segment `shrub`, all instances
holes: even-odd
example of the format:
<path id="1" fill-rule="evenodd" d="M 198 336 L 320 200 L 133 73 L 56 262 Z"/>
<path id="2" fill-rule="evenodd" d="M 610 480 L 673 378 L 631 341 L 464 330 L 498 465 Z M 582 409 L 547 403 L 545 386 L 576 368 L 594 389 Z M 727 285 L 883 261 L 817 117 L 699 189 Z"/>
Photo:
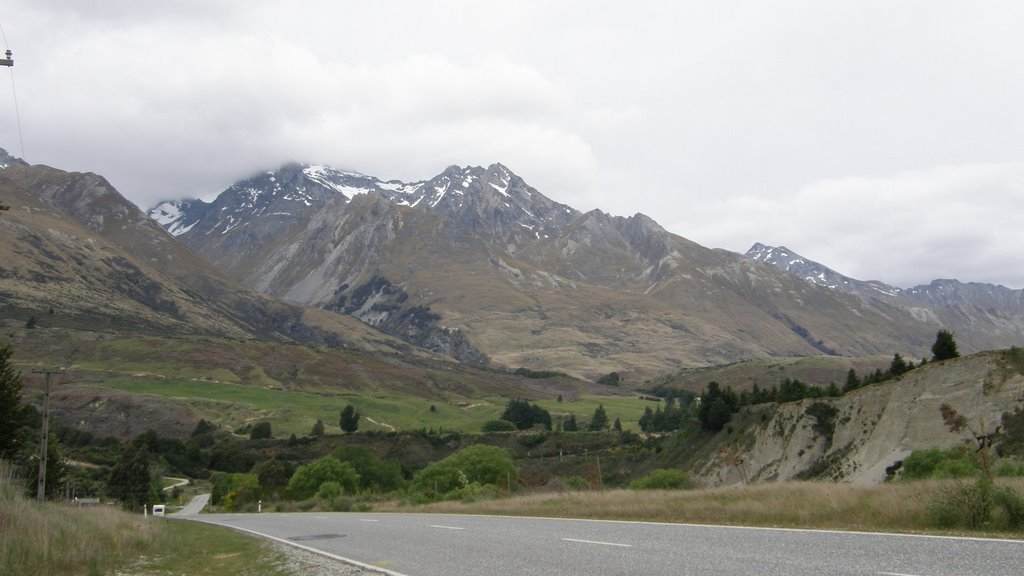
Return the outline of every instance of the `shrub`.
<path id="1" fill-rule="evenodd" d="M 545 432 L 534 434 L 529 434 L 521 436 L 517 439 L 518 443 L 527 448 L 531 448 L 541 444 L 547 440 L 548 434 Z"/>
<path id="2" fill-rule="evenodd" d="M 569 488 L 575 490 L 584 490 L 589 488 L 589 484 L 586 479 L 578 475 L 574 475 L 569 477 L 564 480 L 564 485 Z"/>
<path id="3" fill-rule="evenodd" d="M 965 527 L 975 529 L 980 527 L 989 520 L 994 503 L 994 492 L 992 482 L 980 475 L 974 483 L 969 483 L 959 480 L 952 486 L 939 491 L 931 500 L 928 505 L 929 516 L 934 525 L 942 528 Z"/>
<path id="4" fill-rule="evenodd" d="M 481 427 L 481 431 L 486 433 L 501 432 L 513 432 L 516 430 L 516 426 L 511 422 L 506 420 L 502 420 L 490 420 L 485 422 Z"/>
<path id="5" fill-rule="evenodd" d="M 252 426 L 250 433 L 250 439 L 267 439 L 272 438 L 272 426 L 270 421 L 261 421 Z"/>
<path id="6" fill-rule="evenodd" d="M 996 470 L 996 475 L 1002 477 L 1024 477 L 1024 463 L 1018 464 L 1008 461 L 1003 461 Z"/>
<path id="7" fill-rule="evenodd" d="M 962 448 L 955 448 L 946 450 L 938 449 L 916 450 L 903 461 L 902 472 L 902 478 L 907 479 L 950 478 L 965 478 L 977 474 L 980 470 L 972 454 Z"/>
<path id="8" fill-rule="evenodd" d="M 342 462 L 351 465 L 359 476 L 359 488 L 366 491 L 387 492 L 400 488 L 404 481 L 400 464 L 392 460 L 382 460 L 365 447 L 357 446 L 345 446 L 335 449 L 330 455 Z"/>
<path id="9" fill-rule="evenodd" d="M 535 404 L 530 404 L 527 400 L 514 398 L 508 402 L 504 411 L 500 418 L 514 424 L 517 429 L 522 430 L 527 429 L 539 424 L 550 430 L 551 428 L 551 417 L 549 412 Z"/>
<path id="10" fill-rule="evenodd" d="M 446 498 L 448 494 L 469 483 L 477 482 L 482 485 L 504 486 L 515 481 L 516 471 L 511 458 L 505 450 L 494 446 L 474 445 L 461 450 L 442 460 L 429 465 L 415 475 L 412 482 L 412 490 L 436 498 Z"/>
<path id="11" fill-rule="evenodd" d="M 694 485 L 693 481 L 687 473 L 678 470 L 670 469 L 655 469 L 651 473 L 644 477 L 631 482 L 629 487 L 634 490 L 652 490 L 656 489 L 669 490 L 691 489 Z"/>
<path id="12" fill-rule="evenodd" d="M 1019 529 L 1024 527 L 1024 497 L 1022 497 L 1012 489 L 1005 487 L 995 489 L 993 496 L 994 503 L 1003 510 L 1005 517 L 1007 528 L 1014 529 Z"/>
<path id="13" fill-rule="evenodd" d="M 325 482 L 336 481 L 346 492 L 353 493 L 358 489 L 359 475 L 351 465 L 346 462 L 341 462 L 331 456 L 326 456 L 307 465 L 299 466 L 289 481 L 287 490 L 293 499 L 305 499 L 314 496 Z"/>
<path id="14" fill-rule="evenodd" d="M 321 483 L 315 497 L 326 500 L 340 496 L 344 493 L 344 490 L 339 482 L 332 480 Z"/>

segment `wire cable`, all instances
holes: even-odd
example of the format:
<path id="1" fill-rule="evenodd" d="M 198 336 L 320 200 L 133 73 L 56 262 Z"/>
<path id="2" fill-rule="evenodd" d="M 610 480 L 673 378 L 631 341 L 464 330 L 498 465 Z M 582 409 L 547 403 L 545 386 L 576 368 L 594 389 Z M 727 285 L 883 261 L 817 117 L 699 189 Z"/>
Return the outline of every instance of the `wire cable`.
<path id="1" fill-rule="evenodd" d="M 13 100 L 15 111 L 17 125 L 21 159 L 26 162 L 22 125 L 14 75 L 14 67 L 10 65 L 10 75 L 12 90 Z M 9 46 L 2 25 L 0 25 L 0 36 L 3 39 L 5 50 L 9 50 Z"/>

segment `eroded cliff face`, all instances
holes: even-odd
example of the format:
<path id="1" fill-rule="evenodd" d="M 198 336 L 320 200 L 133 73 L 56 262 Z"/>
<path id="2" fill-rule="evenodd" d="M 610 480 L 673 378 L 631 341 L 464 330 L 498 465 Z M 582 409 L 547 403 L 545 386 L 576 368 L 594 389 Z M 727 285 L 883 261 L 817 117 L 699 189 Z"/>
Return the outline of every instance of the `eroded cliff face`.
<path id="1" fill-rule="evenodd" d="M 807 400 L 775 406 L 755 407 L 749 427 L 734 434 L 739 440 L 698 465 L 699 474 L 708 485 L 739 483 L 746 476 L 749 482 L 815 478 L 860 483 L 875 483 L 885 480 L 886 469 L 919 449 L 952 447 L 965 444 L 976 446 L 972 430 L 951 432 L 943 422 L 939 406 L 947 404 L 966 417 L 973 432 L 992 433 L 1000 423 L 1003 414 L 1024 410 L 1024 376 L 1011 360 L 1008 352 L 988 352 L 945 362 L 928 364 L 896 380 L 859 389 L 836 399 Z M 742 469 L 729 456 L 738 456 L 742 461 Z"/>

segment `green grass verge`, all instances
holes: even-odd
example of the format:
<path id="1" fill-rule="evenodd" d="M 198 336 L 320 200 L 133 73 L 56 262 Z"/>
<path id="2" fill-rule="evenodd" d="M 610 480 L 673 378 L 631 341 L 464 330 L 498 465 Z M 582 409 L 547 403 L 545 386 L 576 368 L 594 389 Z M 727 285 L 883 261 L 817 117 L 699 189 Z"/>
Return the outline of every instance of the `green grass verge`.
<path id="1" fill-rule="evenodd" d="M 126 571 L 136 576 L 174 576 L 181 575 L 204 576 L 219 576 L 229 574 L 244 574 L 248 576 L 290 576 L 296 573 L 289 569 L 289 561 L 278 549 L 267 541 L 226 528 L 190 521 L 164 519 L 155 521 L 159 523 L 157 545 L 129 564 Z"/>

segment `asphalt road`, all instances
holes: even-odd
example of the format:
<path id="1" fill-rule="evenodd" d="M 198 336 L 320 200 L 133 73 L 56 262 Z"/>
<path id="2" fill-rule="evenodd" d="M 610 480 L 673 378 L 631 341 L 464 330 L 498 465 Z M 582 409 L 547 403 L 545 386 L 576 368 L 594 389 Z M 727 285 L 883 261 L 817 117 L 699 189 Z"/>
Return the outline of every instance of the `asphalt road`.
<path id="1" fill-rule="evenodd" d="M 684 525 L 527 518 L 412 514 L 327 513 L 268 513 L 236 515 L 200 515 L 195 519 L 251 531 L 406 576 L 507 576 L 516 575 L 599 576 L 622 575 L 663 576 L 733 576 L 737 575 L 794 576 L 848 575 L 867 576 L 977 576 L 1024 574 L 1024 541 Z"/>

